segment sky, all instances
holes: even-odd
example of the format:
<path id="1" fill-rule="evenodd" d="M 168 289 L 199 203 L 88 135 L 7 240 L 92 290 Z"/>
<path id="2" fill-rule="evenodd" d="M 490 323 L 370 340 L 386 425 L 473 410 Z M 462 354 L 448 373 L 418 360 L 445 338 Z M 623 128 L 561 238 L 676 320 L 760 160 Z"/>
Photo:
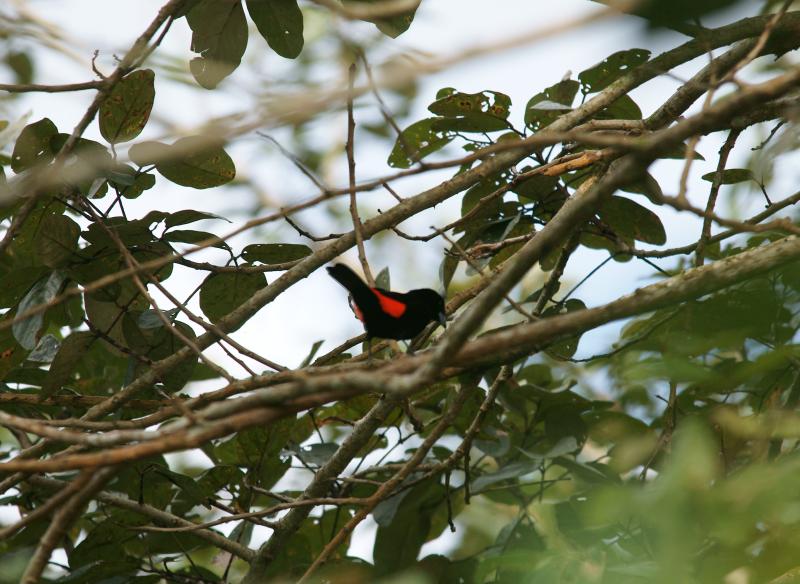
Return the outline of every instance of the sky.
<path id="1" fill-rule="evenodd" d="M 575 75 L 616 51 L 640 46 L 658 54 L 687 40 L 679 34 L 648 31 L 636 17 L 620 17 L 505 52 L 474 59 L 421 79 L 417 100 L 409 116 L 399 121 L 402 127 L 426 116 L 426 108 L 440 87 L 453 87 L 465 92 L 496 90 L 512 97 L 512 117 L 520 121 L 525 104 L 532 95 L 570 74 Z M 559 0 L 555 2 L 521 2 L 517 0 L 424 0 L 409 31 L 383 47 L 374 64 L 400 54 L 449 55 L 483 44 L 491 44 L 596 11 L 598 4 L 584 0 Z M 11 5 L 21 5 L 68 33 L 69 57 L 42 50 L 36 52 L 37 82 L 56 84 L 91 80 L 89 62 L 97 49 L 99 69 L 110 72 L 116 55 L 121 55 L 157 12 L 161 2 L 153 0 L 29 0 L 12 0 Z M 314 340 L 325 339 L 322 352 L 360 332 L 360 326 L 347 309 L 344 292 L 320 270 L 269 305 L 234 335 L 241 343 L 271 359 L 291 367 L 300 364 Z M 158 81 L 154 116 L 179 128 L 190 128 L 209 117 L 237 111 L 253 97 L 246 91 L 263 80 L 246 78 L 244 68 L 216 91 Z M 255 135 L 248 135 L 229 148 L 239 172 L 251 178 L 275 204 L 294 204 L 315 194 L 314 188 L 284 159 Z M 424 246 L 392 237 L 366 247 L 375 270 L 391 265 L 393 288 L 437 287 L 441 243 Z M 246 216 L 252 205 L 252 195 L 240 189 L 219 188 L 199 191 L 177 187 L 159 178 L 158 205 L 167 212 L 191 207 L 219 213 L 237 221 Z M 71 131 L 92 98 L 91 91 L 73 94 L 30 94 L 0 103 L 0 116 L 9 119 L 51 117 L 61 131 Z M 640 261 L 628 264 L 608 263 L 577 295 L 590 306 L 605 303 L 652 280 L 654 269 Z M 631 93 L 646 116 L 705 62 L 703 57 L 675 71 L 677 78 L 662 77 Z M 385 162 L 390 146 L 364 137 L 357 140 L 358 173 L 361 180 L 390 172 Z M 189 58 L 190 32 L 184 19 L 176 23 L 159 50 L 159 57 L 186 68 Z M 714 169 L 720 136 L 704 138 L 698 149 L 708 160 L 695 164 L 690 182 L 690 199 L 701 203 L 709 185 L 698 177 Z M 745 217 L 763 207 L 758 191 L 724 189 L 718 209 Z M 695 219 L 667 211 L 660 212 L 668 233 L 668 247 L 696 239 L 701 224 Z M 458 214 L 459 201 L 452 201 L 403 226 L 406 230 L 423 234 L 431 223 L 445 224 Z M 604 351 L 617 338 L 619 323 L 596 330 L 582 340 L 578 357 Z M 566 270 L 565 281 L 575 283 L 606 257 L 606 253 L 586 250 L 577 254 Z M 779 170 L 772 197 L 776 200 L 794 193 L 799 168 L 795 160 L 784 163 Z M 675 194 L 682 162 L 658 162 L 652 170 L 666 194 Z M 235 249 L 253 242 L 297 240 L 292 231 L 270 227 L 235 239 Z M 318 141 L 341 144 L 345 131 L 344 117 L 334 117 L 319 128 Z M 412 195 L 438 183 L 436 177 L 427 175 L 403 181 L 396 186 L 401 195 Z M 265 56 L 265 82 L 286 72 L 292 63 L 274 55 Z M 269 49 L 262 38 L 251 34 L 245 61 L 259 61 Z M 339 186 L 346 183 L 346 160 L 335 156 L 326 177 Z M 354 553 L 368 558 L 371 523 L 360 526 Z M 131 216 L 141 216 L 153 206 L 153 197 L 145 195 L 130 204 Z M 173 278 L 167 282 L 172 290 L 188 294 L 194 283 Z M 705 23 L 727 22 L 748 14 L 746 6 Z M 371 24 L 345 24 L 341 30 L 359 35 Z M 331 219 L 318 212 L 304 217 L 325 227 Z M 199 228 L 224 234 L 228 224 L 208 223 Z M 426 551 L 440 551 L 449 545 L 446 539 L 426 547 Z M 147 127 L 141 139 L 158 136 L 159 127 Z M 757 143 L 760 136 L 749 130 L 741 140 Z M 376 195 L 367 208 L 388 202 Z M 100 138 L 95 123 L 86 137 Z M 363 108 L 374 108 L 374 103 L 365 101 Z M 219 351 L 209 353 L 222 362 Z M 730 166 L 742 164 L 735 156 Z M 352 250 L 345 257 L 355 260 Z"/>

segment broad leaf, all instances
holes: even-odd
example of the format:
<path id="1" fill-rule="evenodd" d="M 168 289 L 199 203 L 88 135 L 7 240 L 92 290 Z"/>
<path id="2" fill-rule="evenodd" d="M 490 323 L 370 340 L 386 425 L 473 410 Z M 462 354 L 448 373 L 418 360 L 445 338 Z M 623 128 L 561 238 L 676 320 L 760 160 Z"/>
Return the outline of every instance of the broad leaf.
<path id="1" fill-rule="evenodd" d="M 620 236 L 627 239 L 641 241 L 659 246 L 666 242 L 666 233 L 659 217 L 655 213 L 633 201 L 623 197 L 615 196 L 604 202 L 598 213 L 601 220 L 610 227 Z"/>
<path id="2" fill-rule="evenodd" d="M 294 244 L 279 243 L 275 244 L 252 244 L 247 246 L 242 250 L 241 257 L 246 261 L 250 263 L 257 262 L 267 265 L 286 263 L 300 260 L 311 254 L 312 250 L 307 246 L 300 244 Z"/>
<path id="3" fill-rule="evenodd" d="M 276 53 L 284 57 L 293 59 L 299 55 L 303 46 L 303 17 L 296 0 L 246 0 L 247 8 L 251 18 L 261 34 Z"/>
<path id="4" fill-rule="evenodd" d="M 58 131 L 54 123 L 49 118 L 44 118 L 25 127 L 20 134 L 15 144 L 11 157 L 11 168 L 16 173 L 20 173 L 38 164 L 46 164 L 52 161 L 55 154 L 51 146 L 51 139 L 57 135 Z"/>
<path id="5" fill-rule="evenodd" d="M 196 137 L 187 137 L 179 140 L 171 146 L 180 154 L 171 155 L 165 160 L 156 163 L 156 168 L 165 178 L 179 185 L 201 189 L 216 187 L 234 180 L 236 172 L 234 163 L 222 147 L 210 145 L 204 138 Z"/>
<path id="6" fill-rule="evenodd" d="M 217 322 L 223 317 L 233 311 L 250 298 L 258 291 L 267 286 L 267 280 L 263 273 L 226 273 L 213 274 L 206 278 L 200 289 L 200 306 L 204 314 L 213 322 Z"/>
<path id="7" fill-rule="evenodd" d="M 438 131 L 433 127 L 442 118 L 428 118 L 419 121 L 406 128 L 398 138 L 388 159 L 388 165 L 397 168 L 408 168 L 414 163 L 447 145 L 456 136 L 444 130 Z"/>
<path id="8" fill-rule="evenodd" d="M 648 61 L 651 52 L 644 49 L 630 49 L 614 53 L 599 63 L 590 68 L 583 71 L 578 75 L 583 93 L 595 93 L 607 87 L 634 68 Z"/>
<path id="9" fill-rule="evenodd" d="M 240 1 L 200 0 L 187 15 L 187 20 L 192 31 L 191 51 L 201 54 L 190 61 L 190 71 L 200 85 L 208 89 L 213 89 L 239 66 L 247 45 L 248 31 L 243 9 Z"/>
<path id="10" fill-rule="evenodd" d="M 132 72 L 122 79 L 113 89 L 100 106 L 98 117 L 101 135 L 110 143 L 114 144 L 131 140 L 138 136 L 148 121 L 155 97 L 154 78 L 154 71 L 147 69 Z"/>

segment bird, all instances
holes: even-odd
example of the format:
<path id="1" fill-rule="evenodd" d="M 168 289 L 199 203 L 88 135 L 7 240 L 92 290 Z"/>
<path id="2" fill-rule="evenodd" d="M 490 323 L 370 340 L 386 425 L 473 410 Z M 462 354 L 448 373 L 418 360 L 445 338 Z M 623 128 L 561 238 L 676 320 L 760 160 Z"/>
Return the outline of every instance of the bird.
<path id="1" fill-rule="evenodd" d="M 411 290 L 405 293 L 394 292 L 380 288 L 368 286 L 353 270 L 342 264 L 335 264 L 326 268 L 328 273 L 350 293 L 351 304 L 356 316 L 364 325 L 371 357 L 371 339 L 376 337 L 385 339 L 406 340 L 414 338 L 431 322 L 437 322 L 446 328 L 446 313 L 444 299 L 437 291 L 427 288 Z"/>

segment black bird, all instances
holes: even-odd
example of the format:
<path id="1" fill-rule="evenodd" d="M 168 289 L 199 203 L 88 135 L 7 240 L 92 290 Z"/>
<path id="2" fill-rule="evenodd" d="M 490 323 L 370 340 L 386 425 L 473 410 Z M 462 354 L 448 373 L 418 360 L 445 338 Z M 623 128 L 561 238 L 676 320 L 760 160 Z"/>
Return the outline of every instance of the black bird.
<path id="1" fill-rule="evenodd" d="M 411 339 L 418 335 L 429 322 L 436 321 L 446 327 L 446 316 L 444 300 L 440 294 L 431 289 L 417 289 L 404 293 L 393 292 L 380 288 L 369 287 L 356 273 L 343 264 L 335 264 L 327 268 L 330 275 L 350 292 L 352 306 L 357 318 L 364 324 L 368 341 L 375 337 L 396 340 Z"/>

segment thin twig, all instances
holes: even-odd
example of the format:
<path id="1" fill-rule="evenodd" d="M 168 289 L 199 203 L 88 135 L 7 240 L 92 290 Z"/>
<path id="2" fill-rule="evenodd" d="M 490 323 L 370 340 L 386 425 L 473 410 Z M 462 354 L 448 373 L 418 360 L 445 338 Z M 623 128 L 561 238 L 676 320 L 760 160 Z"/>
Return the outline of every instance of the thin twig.
<path id="1" fill-rule="evenodd" d="M 368 284 L 374 288 L 375 282 L 368 263 L 364 243 L 363 226 L 357 209 L 354 145 L 355 122 L 353 111 L 353 90 L 356 72 L 356 66 L 354 62 L 349 68 L 348 75 L 348 85 L 349 91 L 347 105 L 347 117 L 348 121 L 346 151 L 348 163 L 348 167 L 350 194 L 350 212 L 352 219 L 356 245 L 364 276 Z"/>

